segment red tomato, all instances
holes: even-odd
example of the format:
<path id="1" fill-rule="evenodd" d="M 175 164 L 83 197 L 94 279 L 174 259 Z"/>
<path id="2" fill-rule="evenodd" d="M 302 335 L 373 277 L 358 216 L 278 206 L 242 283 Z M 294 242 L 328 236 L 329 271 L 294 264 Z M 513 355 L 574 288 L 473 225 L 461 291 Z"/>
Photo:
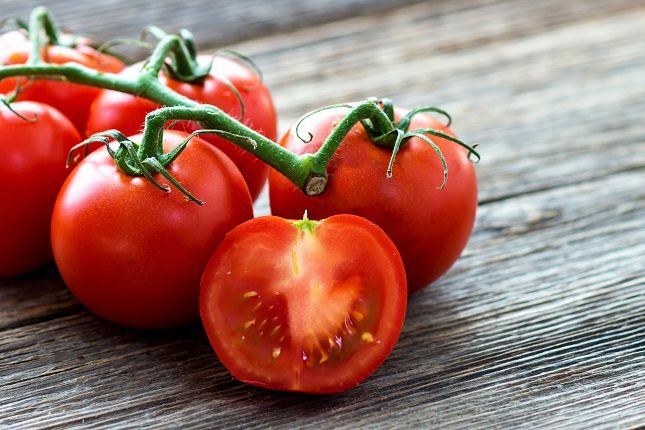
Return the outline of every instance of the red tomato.
<path id="1" fill-rule="evenodd" d="M 445 187 L 438 190 L 443 180 L 443 168 L 435 151 L 425 142 L 417 137 L 412 139 L 398 152 L 391 179 L 385 175 L 392 150 L 380 147 L 372 143 L 361 125 L 356 125 L 341 144 L 328 167 L 329 180 L 326 191 L 320 196 L 308 197 L 275 170 L 270 175 L 270 198 L 272 214 L 292 219 L 307 210 L 310 218 L 319 219 L 340 213 L 350 213 L 365 217 L 380 226 L 395 243 L 404 261 L 410 293 L 419 290 L 438 278 L 448 270 L 460 255 L 472 231 L 477 207 L 477 183 L 473 164 L 467 159 L 467 150 L 453 142 L 431 136 L 443 153 L 449 169 L 449 176 Z M 281 145 L 298 154 L 315 152 L 337 122 L 346 115 L 347 110 L 323 110 L 305 120 L 300 127 L 300 136 L 314 135 L 312 141 L 305 145 L 291 129 L 282 139 Z M 417 114 L 409 129 L 434 128 L 452 135 L 448 128 L 427 114 Z M 405 115 L 405 111 L 397 108 L 395 118 Z"/>
<path id="2" fill-rule="evenodd" d="M 252 217 L 252 204 L 248 190 L 239 171 L 229 159 L 217 149 L 195 137 L 176 160 L 168 167 L 168 171 L 194 195 L 204 201 L 203 207 L 187 200 L 175 187 L 168 194 L 161 191 L 144 178 L 127 176 L 119 170 L 104 148 L 96 150 L 78 164 L 63 186 L 53 211 L 51 236 L 55 261 L 66 284 L 79 300 L 98 315 L 121 325 L 144 328 L 156 328 L 182 325 L 198 319 L 199 282 L 206 263 L 226 233 L 235 226 Z M 167 130 L 164 134 L 164 149 L 168 151 L 184 140 L 185 134 Z M 160 183 L 168 183 L 160 174 L 153 174 Z M 141 136 L 133 136 L 132 140 L 137 141 Z"/>
<path id="3" fill-rule="evenodd" d="M 57 110 L 50 106 L 34 102 L 16 102 L 11 105 L 13 109 L 26 119 L 21 118 L 4 106 L 0 110 L 0 195 L 4 201 L 0 217 L 0 277 L 14 276 L 26 273 L 51 261 L 52 257 L 49 235 L 50 220 L 53 206 L 58 192 L 68 173 L 65 164 L 69 149 L 80 140 L 80 136 L 70 121 Z"/>
<path id="4" fill-rule="evenodd" d="M 21 90 L 18 100 L 28 100 L 37 101 L 51 105 L 58 109 L 70 119 L 76 127 L 81 135 L 84 135 L 90 105 L 101 89 L 93 87 L 61 81 L 41 80 L 28 81 L 24 78 L 20 78 Z M 114 57 L 100 52 L 88 45 L 89 41 L 81 39 L 76 47 L 49 46 L 43 54 L 44 61 L 54 64 L 77 63 L 102 72 L 116 73 L 123 69 L 124 65 L 121 61 Z M 0 65 L 23 64 L 27 61 L 30 50 L 30 44 L 24 33 L 15 31 L 0 36 Z M 0 81 L 0 93 L 6 94 L 16 90 L 18 78 L 8 78 Z"/>
<path id="5" fill-rule="evenodd" d="M 241 114 L 240 102 L 232 91 L 219 77 L 224 76 L 237 89 L 244 103 L 244 114 L 243 123 L 272 140 L 277 139 L 277 123 L 276 112 L 269 92 L 256 73 L 235 61 L 220 57 L 214 57 L 210 75 L 200 84 L 187 83 L 174 80 L 162 72 L 159 77 L 163 83 L 176 92 L 198 102 L 216 106 L 235 118 L 240 118 Z M 87 135 L 110 129 L 117 129 L 126 135 L 142 131 L 146 114 L 158 108 L 157 104 L 148 100 L 119 92 L 103 90 L 92 106 L 87 128 Z M 257 198 L 268 176 L 268 166 L 255 156 L 224 139 L 214 135 L 205 134 L 200 137 L 216 146 L 229 156 L 239 168 L 245 179 L 253 198 Z M 189 132 L 204 128 L 198 124 L 191 122 L 182 122 L 173 128 Z M 123 74 L 132 75 L 138 73 L 142 66 L 140 62 L 124 70 Z M 201 56 L 197 59 L 203 63 L 210 62 L 212 57 Z"/>
<path id="6" fill-rule="evenodd" d="M 290 221 L 274 216 L 260 217 L 239 226 L 227 235 L 208 264 L 203 277 L 200 301 L 201 317 L 212 346 L 225 367 L 237 378 L 244 382 L 272 389 L 306 392 L 339 392 L 354 386 L 374 371 L 387 357 L 398 339 L 403 323 L 407 301 L 405 272 L 399 255 L 391 241 L 380 228 L 363 218 L 351 215 L 337 215 L 319 222 L 306 220 Z"/>

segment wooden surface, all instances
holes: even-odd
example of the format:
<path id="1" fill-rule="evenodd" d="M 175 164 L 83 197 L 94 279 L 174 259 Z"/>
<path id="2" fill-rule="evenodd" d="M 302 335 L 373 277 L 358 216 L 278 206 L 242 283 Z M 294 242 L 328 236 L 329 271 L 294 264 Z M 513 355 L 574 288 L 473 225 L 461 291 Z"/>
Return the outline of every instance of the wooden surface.
<path id="1" fill-rule="evenodd" d="M 645 427 L 645 4 L 641 1 L 566 1 L 558 0 L 398 2 L 388 1 L 287 1 L 187 2 L 190 10 L 156 1 L 45 2 L 65 25 L 109 39 L 119 36 L 136 37 L 140 28 L 149 23 L 192 28 L 203 50 L 229 45 L 255 58 L 275 96 L 283 128 L 310 108 L 374 95 L 390 97 L 403 106 L 433 104 L 447 109 L 455 117 L 454 130 L 468 142 L 480 142 L 483 161 L 477 166 L 481 202 L 474 234 L 462 258 L 445 277 L 410 300 L 404 332 L 392 355 L 374 375 L 352 391 L 330 396 L 305 396 L 270 392 L 237 383 L 218 362 L 199 326 L 156 332 L 126 330 L 96 318 L 74 300 L 51 267 L 19 279 L 0 280 L 0 428 L 349 428 L 527 428 L 608 429 Z M 36 1 L 0 1 L 1 14 L 25 16 Z M 256 213 L 268 212 L 265 196 Z"/>

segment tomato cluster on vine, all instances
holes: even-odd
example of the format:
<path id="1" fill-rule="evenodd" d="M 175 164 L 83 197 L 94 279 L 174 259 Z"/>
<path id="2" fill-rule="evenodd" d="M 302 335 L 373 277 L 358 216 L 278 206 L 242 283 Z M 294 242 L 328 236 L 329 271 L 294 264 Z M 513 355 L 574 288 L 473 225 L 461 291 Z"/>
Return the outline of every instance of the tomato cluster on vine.
<path id="1" fill-rule="evenodd" d="M 20 276 L 54 260 L 60 275 L 75 297 L 96 315 L 123 326 L 141 328 L 166 328 L 202 321 L 217 356 L 236 378 L 265 388 L 307 392 L 337 392 L 353 387 L 377 369 L 394 348 L 404 323 L 408 294 L 420 290 L 443 275 L 459 257 L 472 232 L 477 206 L 477 183 L 471 156 L 478 152 L 458 139 L 449 127 L 451 117 L 433 106 L 404 110 L 381 98 L 317 109 L 297 121 L 277 143 L 277 116 L 269 89 L 245 57 L 199 56 L 187 31 L 173 36 L 155 30 L 159 40 L 148 60 L 128 66 L 88 39 L 61 32 L 45 8 L 33 11 L 29 26 L 0 36 L 0 91 L 6 95 L 0 114 L 0 192 L 14 210 L 0 212 L 0 277 Z M 253 218 L 253 200 L 268 185 L 272 216 Z M 431 113 L 443 115 L 448 122 L 440 122 Z"/>

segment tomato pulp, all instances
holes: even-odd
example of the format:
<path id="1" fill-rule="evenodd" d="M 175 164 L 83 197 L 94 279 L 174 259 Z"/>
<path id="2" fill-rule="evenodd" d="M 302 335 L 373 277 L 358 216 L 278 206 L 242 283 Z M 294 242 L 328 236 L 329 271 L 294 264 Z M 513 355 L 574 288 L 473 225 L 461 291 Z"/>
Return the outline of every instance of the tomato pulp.
<path id="1" fill-rule="evenodd" d="M 256 218 L 239 226 L 227 235 L 208 264 L 202 279 L 200 305 L 202 321 L 215 351 L 222 362 L 236 378 L 248 383 L 272 389 L 306 392 L 339 392 L 354 386 L 370 374 L 385 360 L 397 341 L 403 324 L 407 301 L 405 273 L 398 251 L 383 231 L 371 222 L 353 215 L 337 215 L 319 222 L 306 220 L 292 221 L 272 216 Z"/>

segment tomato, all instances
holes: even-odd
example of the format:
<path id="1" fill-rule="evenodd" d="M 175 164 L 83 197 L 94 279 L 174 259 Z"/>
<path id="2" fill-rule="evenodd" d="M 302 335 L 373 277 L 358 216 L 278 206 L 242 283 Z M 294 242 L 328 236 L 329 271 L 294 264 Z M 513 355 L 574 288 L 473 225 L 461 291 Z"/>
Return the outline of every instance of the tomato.
<path id="1" fill-rule="evenodd" d="M 269 183 L 271 208 L 274 215 L 293 218 L 307 210 L 310 218 L 319 219 L 340 213 L 350 213 L 365 217 L 380 226 L 394 242 L 401 254 L 405 265 L 410 293 L 418 291 L 444 274 L 458 258 L 467 243 L 473 227 L 477 204 L 477 183 L 473 165 L 468 159 L 466 149 L 446 139 L 430 136 L 441 150 L 447 163 L 449 175 L 445 187 L 439 190 L 443 180 L 443 167 L 435 151 L 420 138 L 412 138 L 401 149 L 396 158 L 391 178 L 385 175 L 392 150 L 372 144 L 362 125 L 356 125 L 341 144 L 328 166 L 329 181 L 323 195 L 308 197 L 275 170 L 271 172 Z M 334 109 L 320 111 L 302 122 L 299 131 L 300 136 L 313 135 L 311 142 L 304 144 L 291 128 L 281 141 L 281 145 L 298 154 L 315 152 L 339 120 L 346 115 L 347 110 Z M 427 114 L 421 113 L 414 116 L 409 130 L 421 128 L 433 128 L 452 135 L 451 130 Z M 395 120 L 406 114 L 405 110 L 395 109 Z"/>
<path id="2" fill-rule="evenodd" d="M 84 135 L 90 105 L 100 90 L 99 88 L 61 81 L 43 80 L 28 81 L 24 78 L 20 78 L 20 93 L 17 100 L 28 100 L 37 101 L 51 105 L 58 109 L 72 121 L 82 136 Z M 54 64 L 77 63 L 102 72 L 116 73 L 123 69 L 124 65 L 119 59 L 98 51 L 90 46 L 87 39 L 78 39 L 77 45 L 73 47 L 50 45 L 43 54 L 44 61 Z M 23 64 L 27 61 L 31 46 L 25 34 L 17 31 L 12 31 L 0 36 L 0 65 Z M 0 81 L 0 93 L 6 94 L 16 90 L 18 78 L 8 78 Z"/>
<path id="3" fill-rule="evenodd" d="M 15 102 L 11 106 L 15 113 L 3 106 L 0 110 L 0 194 L 3 201 L 3 208 L 0 213 L 0 277 L 15 276 L 26 273 L 51 261 L 52 255 L 49 239 L 50 218 L 57 194 L 68 172 L 65 166 L 68 152 L 72 146 L 80 142 L 80 137 L 73 125 L 66 117 L 53 107 L 35 102 Z M 16 112 L 27 119 L 19 117 Z"/>
<path id="4" fill-rule="evenodd" d="M 267 88 L 255 72 L 233 60 L 221 57 L 214 57 L 211 72 L 203 82 L 198 84 L 188 83 L 174 80 L 161 71 L 159 78 L 165 85 L 176 92 L 200 103 L 215 105 L 229 115 L 239 119 L 241 115 L 240 102 L 234 93 L 220 77 L 225 77 L 237 90 L 244 104 L 244 116 L 241 122 L 274 141 L 277 137 L 277 117 L 271 96 Z M 92 106 L 86 131 L 88 135 L 110 129 L 116 129 L 126 134 L 137 133 L 143 129 L 145 115 L 159 107 L 154 102 L 127 94 L 108 90 L 103 90 Z M 255 156 L 224 139 L 214 135 L 204 134 L 200 137 L 212 143 L 228 155 L 238 167 L 243 175 L 254 199 L 258 196 L 266 181 L 268 174 L 268 166 Z M 193 122 L 181 122 L 173 127 L 190 133 L 203 127 Z M 138 73 L 143 64 L 139 63 L 129 67 L 121 73 L 131 76 Z M 199 56 L 198 61 L 206 63 L 211 61 L 211 57 Z"/>
<path id="5" fill-rule="evenodd" d="M 55 260 L 64 281 L 77 299 L 101 317 L 122 325 L 143 328 L 156 328 L 177 326 L 198 320 L 199 283 L 204 267 L 227 231 L 253 216 L 251 199 L 241 174 L 231 161 L 217 149 L 198 138 L 193 138 L 179 157 L 168 166 L 168 171 L 191 193 L 205 202 L 202 207 L 188 200 L 174 187 L 166 194 L 143 177 L 127 176 L 119 170 L 104 147 L 94 151 L 75 168 L 63 186 L 53 211 L 51 239 Z M 167 130 L 164 134 L 164 149 L 168 151 L 179 144 L 186 134 Z M 168 182 L 158 174 L 153 174 L 160 183 Z M 135 143 L 141 136 L 132 136 Z"/>
<path id="6" fill-rule="evenodd" d="M 271 389 L 306 392 L 339 392 L 354 386 L 374 371 L 390 353 L 399 337 L 405 315 L 407 296 L 405 272 L 399 255 L 391 241 L 380 228 L 363 218 L 351 215 L 339 215 L 317 222 L 307 220 L 291 221 L 273 216 L 256 218 L 237 227 L 226 236 L 209 262 L 203 276 L 200 298 L 201 317 L 210 341 L 219 359 L 234 376 L 244 382 Z"/>

